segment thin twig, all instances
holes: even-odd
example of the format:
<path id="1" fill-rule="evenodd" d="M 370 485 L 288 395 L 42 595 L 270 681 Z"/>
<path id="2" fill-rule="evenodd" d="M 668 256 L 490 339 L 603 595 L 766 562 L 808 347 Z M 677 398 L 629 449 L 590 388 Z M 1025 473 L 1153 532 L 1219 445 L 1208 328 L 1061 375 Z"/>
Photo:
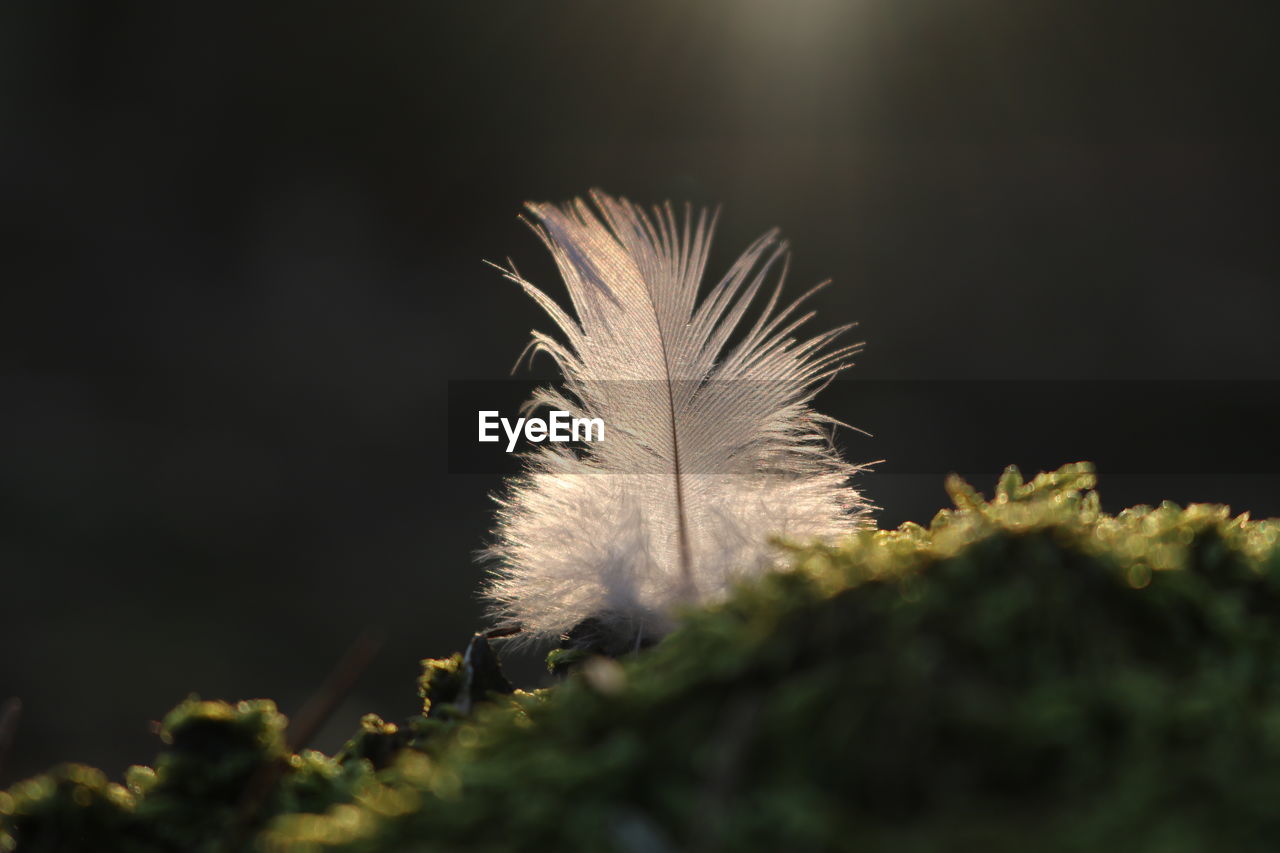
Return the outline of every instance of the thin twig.
<path id="1" fill-rule="evenodd" d="M 370 629 L 360 635 L 336 665 L 320 688 L 294 717 L 286 733 L 289 752 L 295 753 L 306 747 L 341 704 L 382 646 L 386 639 L 382 632 Z"/>
<path id="2" fill-rule="evenodd" d="M 22 705 L 21 701 L 17 696 L 7 700 L 0 708 L 0 779 L 2 779 L 5 762 L 14 742 L 17 726 L 21 715 Z"/>
<path id="3" fill-rule="evenodd" d="M 295 754 L 307 746 L 347 696 L 385 641 L 383 633 L 369 628 L 357 638 L 334 667 L 320 687 L 296 714 L 286 730 L 286 747 L 288 754 Z M 241 850 L 248 840 L 253 820 L 286 769 L 287 759 L 273 760 L 261 766 L 248 781 L 236 818 L 232 824 L 230 850 Z"/>

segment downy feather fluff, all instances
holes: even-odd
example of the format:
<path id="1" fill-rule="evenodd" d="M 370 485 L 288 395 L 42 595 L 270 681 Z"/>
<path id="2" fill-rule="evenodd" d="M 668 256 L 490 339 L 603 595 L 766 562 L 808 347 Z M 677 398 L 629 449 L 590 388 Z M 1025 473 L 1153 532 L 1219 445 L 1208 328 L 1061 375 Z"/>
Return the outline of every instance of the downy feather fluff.
<path id="1" fill-rule="evenodd" d="M 704 211 L 678 218 L 669 205 L 649 211 L 596 191 L 595 210 L 579 198 L 568 205 L 529 204 L 534 228 L 550 250 L 567 287 L 573 314 L 512 269 L 505 271 L 556 322 L 561 338 L 534 331 L 530 349 L 552 357 L 563 375 L 563 390 L 541 389 L 525 411 L 545 406 L 605 422 L 605 440 L 585 445 L 540 444 L 527 454 L 523 474 L 509 482 L 499 504 L 491 574 L 484 589 L 496 621 L 521 624 L 526 638 L 560 633 L 589 618 L 636 638 L 665 634 L 679 605 L 717 600 L 736 579 L 774 566 L 781 556 L 771 537 L 805 540 L 840 536 L 866 523 L 868 506 L 847 481 L 860 468 L 838 458 L 827 433 L 835 422 L 813 411 L 809 401 L 844 366 L 858 345 L 834 347 L 833 340 L 853 324 L 799 340 L 793 333 L 813 315 L 796 312 L 808 294 L 780 309 L 783 268 L 774 287 L 764 286 L 787 249 L 773 230 L 755 241 L 708 293 L 698 298 L 714 222 Z M 764 307 L 744 330 L 747 313 L 765 288 Z"/>

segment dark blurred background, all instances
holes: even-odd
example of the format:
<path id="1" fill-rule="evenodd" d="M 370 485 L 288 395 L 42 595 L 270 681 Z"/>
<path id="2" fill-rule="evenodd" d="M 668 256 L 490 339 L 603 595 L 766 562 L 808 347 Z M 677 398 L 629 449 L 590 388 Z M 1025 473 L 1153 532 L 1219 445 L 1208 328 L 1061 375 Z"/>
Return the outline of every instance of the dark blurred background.
<path id="1" fill-rule="evenodd" d="M 813 302 L 825 324 L 857 319 L 868 346 L 853 374 L 821 398 L 829 413 L 899 442 L 842 434 L 849 458 L 889 460 L 862 482 L 884 525 L 927 520 L 946 502 L 936 447 L 964 416 L 976 458 L 1036 467 L 1102 455 L 1101 492 L 1109 508 L 1164 499 L 1226 502 L 1259 515 L 1280 515 L 1277 466 L 1248 467 L 1251 448 L 1275 448 L 1276 436 L 1250 417 L 1233 415 L 1221 467 L 1203 449 L 1186 465 L 1176 447 L 1196 445 L 1179 412 L 1204 411 L 1184 380 L 1280 380 L 1276 61 L 1267 4 L 994 0 L 733 0 L 619 2 L 182 4 L 13 0 L 0 6 L 0 441 L 0 697 L 21 696 L 26 708 L 0 785 L 62 760 L 90 761 L 113 773 L 154 756 L 153 721 L 189 692 L 230 699 L 269 696 L 294 712 L 364 626 L 381 626 L 389 641 L 318 743 L 332 750 L 366 710 L 397 720 L 413 712 L 417 659 L 458 650 L 481 621 L 475 551 L 484 544 L 497 475 L 451 473 L 444 417 L 449 381 L 503 379 L 541 318 L 535 306 L 482 261 L 508 258 L 558 295 L 544 250 L 515 217 L 523 200 L 565 200 L 595 185 L 649 203 L 668 199 L 723 206 L 713 272 L 767 227 L 779 226 L 793 242 L 792 288 L 835 278 Z M 1078 381 L 1058 412 L 993 403 L 981 420 L 956 389 L 994 387 L 986 380 Z M 1114 390 L 1091 395 L 1116 380 L 1164 380 L 1166 415 L 1136 424 Z M 1268 384 L 1245 386 L 1265 415 L 1277 409 Z M 1140 451 L 1157 437 L 1171 447 L 1165 468 Z M 1086 449 L 1058 443 L 1075 425 L 1094 438 Z M 948 393 L 893 392 L 943 382 Z"/>

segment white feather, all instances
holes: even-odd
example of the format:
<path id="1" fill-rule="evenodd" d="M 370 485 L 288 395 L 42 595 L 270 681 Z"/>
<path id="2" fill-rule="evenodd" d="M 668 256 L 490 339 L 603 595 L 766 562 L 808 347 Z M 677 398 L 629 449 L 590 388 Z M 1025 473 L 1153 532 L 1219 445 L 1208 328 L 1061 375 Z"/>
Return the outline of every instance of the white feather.
<path id="1" fill-rule="evenodd" d="M 834 423 L 808 405 L 819 389 L 845 365 L 857 346 L 830 346 L 849 325 L 800 341 L 792 333 L 813 314 L 795 315 L 802 298 L 778 311 L 784 269 L 762 312 L 744 333 L 744 317 L 786 247 L 773 231 L 756 240 L 701 301 L 698 294 L 714 223 L 687 210 L 681 224 L 668 205 L 649 213 L 598 192 L 592 194 L 599 215 L 580 199 L 562 209 L 545 203 L 528 206 L 568 288 L 573 315 L 512 269 L 508 273 L 558 325 L 562 340 L 535 331 L 531 348 L 551 355 L 564 375 L 564 393 L 544 388 L 525 408 L 548 406 L 605 422 L 605 441 L 580 446 L 541 445 L 527 455 L 525 471 L 500 499 L 492 573 L 485 591 L 497 620 L 521 623 L 527 636 L 557 634 L 592 616 L 653 637 L 669 629 L 673 612 L 681 605 L 720 599 L 736 579 L 775 566 L 780 557 L 771 536 L 802 540 L 840 536 L 866 523 L 868 506 L 847 482 L 858 467 L 839 459 L 824 428 Z"/>

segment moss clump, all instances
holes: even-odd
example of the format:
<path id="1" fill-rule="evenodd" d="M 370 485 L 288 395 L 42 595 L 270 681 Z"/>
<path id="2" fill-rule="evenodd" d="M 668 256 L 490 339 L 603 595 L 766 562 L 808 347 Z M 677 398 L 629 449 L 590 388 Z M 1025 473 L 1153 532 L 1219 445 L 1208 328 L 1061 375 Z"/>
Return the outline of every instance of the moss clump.
<path id="1" fill-rule="evenodd" d="M 969 849 L 1070 851 L 1270 850 L 1280 829 L 1280 602 L 1280 522 L 1232 518 L 1224 507 L 1137 507 L 1112 517 L 1100 511 L 1090 467 L 1076 464 L 1026 482 L 1011 468 L 989 502 L 957 478 L 948 483 L 955 506 L 924 526 L 866 532 L 832 547 L 793 546 L 795 569 L 746 585 L 722 606 L 688 614 L 679 630 L 653 648 L 623 661 L 588 659 L 563 683 L 538 695 L 481 690 L 462 657 L 432 664 L 422 692 L 436 712 L 395 729 L 371 717 L 338 759 L 293 757 L 264 802 L 247 848 L 286 851 L 928 850 Z M 277 726 L 263 706 L 201 705 L 187 708 L 199 720 L 230 714 L 240 728 L 219 749 L 198 749 L 130 774 L 128 791 L 97 777 L 77 795 L 51 773 L 0 796 L 0 811 L 24 850 L 225 850 L 226 807 L 252 766 L 281 757 Z M 94 845 L 75 847 L 79 829 L 94 834 Z"/>
<path id="2" fill-rule="evenodd" d="M 0 849 L 16 850 L 16 839 L 21 837 L 23 851 L 49 851 L 89 849 L 85 842 L 90 839 L 103 839 L 98 849 L 108 852 L 129 849 L 126 839 L 133 834 L 135 797 L 121 785 L 109 783 L 101 771 L 77 764 L 61 765 L 41 776 L 20 783 L 0 795 L 0 812 L 6 832 L 0 830 Z"/>

